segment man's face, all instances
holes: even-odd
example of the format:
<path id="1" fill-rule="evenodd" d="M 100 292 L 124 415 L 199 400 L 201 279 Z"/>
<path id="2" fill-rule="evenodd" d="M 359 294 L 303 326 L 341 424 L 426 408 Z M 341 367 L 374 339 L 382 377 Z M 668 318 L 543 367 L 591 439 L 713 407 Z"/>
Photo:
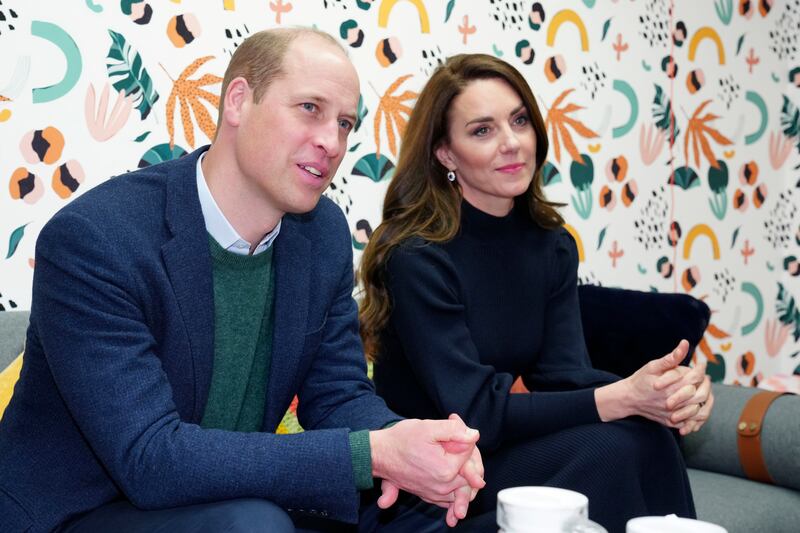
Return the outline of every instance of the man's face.
<path id="1" fill-rule="evenodd" d="M 236 135 L 236 160 L 247 186 L 247 193 L 261 196 L 263 207 L 280 213 L 304 213 L 312 210 L 331 181 L 347 149 L 347 137 L 355 122 L 359 92 L 359 82 L 354 68 L 339 48 L 316 36 L 301 36 L 291 43 L 284 59 L 283 76 L 271 83 L 257 104 L 253 102 L 251 92 L 242 106 L 241 119 Z"/>

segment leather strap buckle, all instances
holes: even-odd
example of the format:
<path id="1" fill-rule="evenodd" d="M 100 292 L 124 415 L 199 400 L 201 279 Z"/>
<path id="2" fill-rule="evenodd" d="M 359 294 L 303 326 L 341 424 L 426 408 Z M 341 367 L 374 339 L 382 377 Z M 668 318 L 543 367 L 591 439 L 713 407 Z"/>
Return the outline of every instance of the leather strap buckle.
<path id="1" fill-rule="evenodd" d="M 761 391 L 751 397 L 745 405 L 740 416 L 737 426 L 739 458 L 744 472 L 749 479 L 766 483 L 775 484 L 768 471 L 763 457 L 761 445 L 761 434 L 764 418 L 768 409 L 773 402 L 784 393 L 771 391 Z"/>

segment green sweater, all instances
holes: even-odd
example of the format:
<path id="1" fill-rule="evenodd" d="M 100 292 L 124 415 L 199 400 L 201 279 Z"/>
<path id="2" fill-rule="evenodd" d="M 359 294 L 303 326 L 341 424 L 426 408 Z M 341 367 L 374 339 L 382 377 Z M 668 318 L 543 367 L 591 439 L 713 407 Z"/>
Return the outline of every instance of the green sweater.
<path id="1" fill-rule="evenodd" d="M 262 431 L 264 409 L 271 357 L 274 316 L 274 271 L 272 267 L 273 246 L 256 255 L 239 255 L 223 249 L 213 238 L 209 237 L 213 268 L 215 328 L 214 363 L 210 390 L 201 426 L 205 428 L 214 428 L 245 432 Z M 368 431 L 356 431 L 349 435 L 353 468 L 357 488 L 363 490 L 373 487 Z"/>

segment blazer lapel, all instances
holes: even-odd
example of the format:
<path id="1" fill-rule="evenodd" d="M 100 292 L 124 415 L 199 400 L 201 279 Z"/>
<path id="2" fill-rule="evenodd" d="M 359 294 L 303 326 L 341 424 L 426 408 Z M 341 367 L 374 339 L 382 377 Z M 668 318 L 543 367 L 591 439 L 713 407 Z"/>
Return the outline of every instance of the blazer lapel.
<path id="1" fill-rule="evenodd" d="M 192 421 L 199 421 L 202 417 L 210 385 L 213 366 L 214 336 L 214 310 L 212 268 L 207 233 L 196 188 L 196 162 L 204 147 L 176 161 L 174 170 L 169 173 L 167 180 L 167 194 L 165 220 L 174 237 L 162 246 L 162 258 L 175 295 L 188 338 L 191 351 L 194 389 L 182 392 L 193 394 L 192 413 L 181 413 Z"/>
<path id="2" fill-rule="evenodd" d="M 283 219 L 280 233 L 274 244 L 273 266 L 275 270 L 275 288 L 273 340 L 264 419 L 264 426 L 267 431 L 272 431 L 279 423 L 291 398 L 293 391 L 292 387 L 298 366 L 306 330 L 309 302 L 311 243 L 300 231 L 300 223 L 295 216 L 287 215 Z"/>

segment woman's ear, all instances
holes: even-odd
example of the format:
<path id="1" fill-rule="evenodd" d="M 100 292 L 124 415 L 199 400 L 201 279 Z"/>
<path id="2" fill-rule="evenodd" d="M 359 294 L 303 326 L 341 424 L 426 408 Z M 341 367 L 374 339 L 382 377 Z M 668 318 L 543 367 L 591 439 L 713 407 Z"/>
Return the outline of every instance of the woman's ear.
<path id="1" fill-rule="evenodd" d="M 449 170 L 455 170 L 457 167 L 448 146 L 443 142 L 437 146 L 434 152 L 438 160 L 443 166 Z"/>

